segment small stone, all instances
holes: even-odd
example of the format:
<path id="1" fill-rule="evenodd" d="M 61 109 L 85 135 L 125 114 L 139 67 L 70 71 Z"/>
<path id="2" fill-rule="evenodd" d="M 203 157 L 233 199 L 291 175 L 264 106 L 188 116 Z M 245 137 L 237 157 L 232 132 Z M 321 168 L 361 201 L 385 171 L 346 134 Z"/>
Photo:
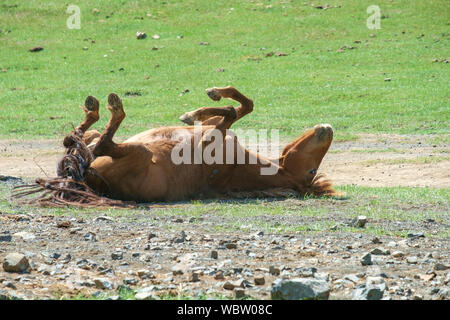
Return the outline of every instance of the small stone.
<path id="1" fill-rule="evenodd" d="M 317 269 L 313 267 L 309 267 L 311 268 L 297 268 L 294 270 L 300 278 L 301 277 L 314 277 L 314 275 L 317 271 Z"/>
<path id="2" fill-rule="evenodd" d="M 434 265 L 434 270 L 439 271 L 444 271 L 450 268 L 450 266 L 449 266 L 439 262 Z"/>
<path id="3" fill-rule="evenodd" d="M 265 284 L 265 280 L 264 276 L 260 275 L 261 276 L 255 276 L 254 281 L 255 285 L 263 285 Z"/>
<path id="4" fill-rule="evenodd" d="M 134 278 L 125 278 L 124 280 L 123 278 L 123 283 L 126 285 L 137 285 L 139 281 L 140 280 L 138 280 Z"/>
<path id="5" fill-rule="evenodd" d="M 385 78 L 384 81 L 389 82 L 391 81 L 391 78 Z"/>
<path id="6" fill-rule="evenodd" d="M 12 236 L 8 233 L 1 233 L 0 236 L 0 242 L 11 242 L 12 238 Z"/>
<path id="7" fill-rule="evenodd" d="M 372 243 L 377 244 L 381 244 L 382 243 L 378 237 L 374 237 L 371 241 Z"/>
<path id="8" fill-rule="evenodd" d="M 97 241 L 95 233 L 91 232 L 88 232 L 84 234 L 84 237 L 85 241 L 90 241 L 95 242 Z"/>
<path id="9" fill-rule="evenodd" d="M 110 217 L 106 216 L 100 216 L 98 217 L 97 217 L 93 220 L 96 221 L 104 221 L 111 222 L 115 221 Z M 122 70 L 124 69 L 122 68 L 121 68 Z M 119 70 L 120 72 L 120 69 Z"/>
<path id="10" fill-rule="evenodd" d="M 136 38 L 139 39 L 145 39 L 147 37 L 146 33 L 142 32 L 137 32 L 136 34 Z"/>
<path id="11" fill-rule="evenodd" d="M 325 281 L 307 278 L 306 279 L 298 278 L 297 279 L 287 280 L 279 279 L 275 280 L 272 286 L 271 293 L 271 298 L 274 300 L 298 300 L 309 299 L 326 300 L 329 298 L 330 288 L 329 284 Z"/>
<path id="12" fill-rule="evenodd" d="M 223 280 L 224 278 L 224 276 L 223 271 L 219 271 L 215 274 L 214 279 L 217 280 Z"/>
<path id="13" fill-rule="evenodd" d="M 72 224 L 70 220 L 64 220 L 66 221 L 61 221 L 56 224 L 57 227 L 60 228 L 71 228 L 72 226 Z"/>
<path id="14" fill-rule="evenodd" d="M 153 233 L 149 233 L 148 238 L 148 240 L 150 240 L 157 237 L 157 235 Z"/>
<path id="15" fill-rule="evenodd" d="M 93 280 L 95 284 L 98 289 L 107 290 L 111 290 L 114 288 L 114 284 L 110 281 L 108 279 L 102 278 L 97 278 Z"/>
<path id="16" fill-rule="evenodd" d="M 234 288 L 233 295 L 234 293 L 234 298 L 237 299 L 242 299 L 246 297 L 245 290 L 241 288 Z"/>
<path id="17" fill-rule="evenodd" d="M 212 259 L 218 259 L 218 252 L 216 250 L 212 250 L 214 251 L 211 251 L 210 256 Z"/>
<path id="18" fill-rule="evenodd" d="M 184 273 L 182 268 L 180 266 L 176 265 L 177 266 L 173 266 L 171 270 L 172 270 L 173 275 L 182 275 Z"/>
<path id="19" fill-rule="evenodd" d="M 366 253 L 360 260 L 361 264 L 364 266 L 371 265 L 373 264 L 372 259 L 372 257 L 370 253 Z"/>
<path id="20" fill-rule="evenodd" d="M 176 243 L 183 243 L 186 239 L 187 236 L 185 232 L 183 230 L 180 234 L 180 236 L 174 239 L 173 242 Z"/>
<path id="21" fill-rule="evenodd" d="M 235 243 L 226 243 L 225 246 L 227 249 L 237 249 L 237 244 Z"/>
<path id="22" fill-rule="evenodd" d="M 28 50 L 31 52 L 38 52 L 44 50 L 44 48 L 42 47 L 36 46 L 38 47 L 34 47 Z"/>
<path id="23" fill-rule="evenodd" d="M 383 278 L 379 277 L 368 277 L 366 283 L 367 284 L 360 285 L 355 288 L 352 295 L 352 300 L 381 300 L 386 289 L 386 284 Z"/>
<path id="24" fill-rule="evenodd" d="M 156 300 L 158 299 L 154 294 L 155 287 L 153 286 L 148 286 L 150 287 L 145 287 L 140 289 L 136 291 L 135 299 L 138 300 Z"/>
<path id="25" fill-rule="evenodd" d="M 359 228 L 364 228 L 364 227 L 367 222 L 367 217 L 362 215 L 352 220 L 351 225 L 351 226 Z"/>
<path id="26" fill-rule="evenodd" d="M 150 270 L 146 269 L 141 269 L 137 271 L 137 273 L 138 277 L 142 279 L 149 279 L 154 278 L 154 276 L 152 272 Z"/>
<path id="27" fill-rule="evenodd" d="M 31 269 L 29 262 L 25 255 L 18 253 L 10 253 L 4 258 L 3 265 L 3 269 L 7 272 L 17 272 L 15 273 L 29 272 Z"/>
<path id="28" fill-rule="evenodd" d="M 372 256 L 373 255 L 389 255 L 390 253 L 390 251 L 383 248 L 376 248 L 371 251 Z"/>
<path id="29" fill-rule="evenodd" d="M 280 275 L 280 269 L 275 267 L 276 266 L 270 266 L 269 268 L 269 272 L 271 275 L 275 275 L 276 276 Z"/>
<path id="30" fill-rule="evenodd" d="M 407 236 L 408 238 L 412 238 L 414 239 L 419 238 L 423 238 L 425 237 L 424 233 L 408 233 Z"/>
<path id="31" fill-rule="evenodd" d="M 16 237 L 21 239 L 25 241 L 31 240 L 35 239 L 35 238 L 34 234 L 27 232 L 18 232 L 13 234 L 13 237 Z"/>
<path id="32" fill-rule="evenodd" d="M 224 289 L 229 290 L 233 290 L 235 287 L 233 283 L 229 281 L 226 281 L 223 286 Z"/>
<path id="33" fill-rule="evenodd" d="M 412 264 L 417 264 L 418 262 L 418 258 L 416 256 L 412 256 L 407 258 L 407 263 Z"/>
<path id="34" fill-rule="evenodd" d="M 197 272 L 193 272 L 190 274 L 189 281 L 190 282 L 196 282 L 200 281 L 199 277 L 199 273 Z"/>
<path id="35" fill-rule="evenodd" d="M 392 254 L 392 256 L 396 258 L 400 258 L 404 257 L 404 253 L 401 251 L 394 251 Z"/>
<path id="36" fill-rule="evenodd" d="M 119 251 L 115 251 L 117 252 L 113 252 L 111 255 L 112 260 L 122 260 L 123 258 L 123 252 Z"/>

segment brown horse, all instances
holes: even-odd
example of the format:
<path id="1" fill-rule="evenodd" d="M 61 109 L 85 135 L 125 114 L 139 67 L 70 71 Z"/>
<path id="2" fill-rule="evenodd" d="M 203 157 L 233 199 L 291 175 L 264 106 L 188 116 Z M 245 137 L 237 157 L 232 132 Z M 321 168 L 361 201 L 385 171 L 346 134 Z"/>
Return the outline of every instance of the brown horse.
<path id="1" fill-rule="evenodd" d="M 109 95 L 107 108 L 111 111 L 111 117 L 103 133 L 93 130 L 88 130 L 99 118 L 99 101 L 90 95 L 86 100 L 84 109 L 85 115 L 84 121 L 70 134 L 64 139 L 64 146 L 69 150 L 58 166 L 58 177 L 69 178 L 87 185 L 94 193 L 113 199 L 141 202 L 168 201 L 241 193 L 248 196 L 269 195 L 277 195 L 284 190 L 293 190 L 301 195 L 328 196 L 340 195 L 333 188 L 331 182 L 316 172 L 333 139 L 333 130 L 329 124 L 319 124 L 285 147 L 280 158 L 271 159 L 252 152 L 240 145 L 236 137 L 228 130 L 232 124 L 253 110 L 253 102 L 233 87 L 215 88 L 205 90 L 209 97 L 216 102 L 222 98 L 229 98 L 240 103 L 239 107 L 204 107 L 181 116 L 180 120 L 190 125 L 155 128 L 136 135 L 121 143 L 113 143 L 113 137 L 125 117 L 123 106 L 120 98 L 114 93 Z M 218 150 L 223 153 L 218 158 L 231 160 L 208 163 L 204 160 L 195 162 L 195 148 L 206 148 L 213 142 L 220 145 L 212 154 L 217 155 Z M 193 151 L 185 155 L 191 162 L 178 164 L 173 161 L 174 148 L 184 147 L 182 152 Z M 261 174 L 263 168 L 275 168 L 274 174 Z M 211 132 L 218 132 L 222 134 L 222 140 L 212 139 Z M 246 161 L 240 164 L 237 160 L 237 154 L 244 155 Z M 200 129 L 192 125 L 196 121 L 200 121 L 202 125 Z M 232 149 L 224 147 L 231 141 Z"/>

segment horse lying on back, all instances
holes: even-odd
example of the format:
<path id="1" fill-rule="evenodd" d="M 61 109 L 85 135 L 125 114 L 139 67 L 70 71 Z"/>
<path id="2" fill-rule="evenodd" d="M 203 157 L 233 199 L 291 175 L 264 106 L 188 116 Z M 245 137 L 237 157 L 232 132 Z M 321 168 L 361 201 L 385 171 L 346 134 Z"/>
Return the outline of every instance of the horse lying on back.
<path id="1" fill-rule="evenodd" d="M 140 133 L 121 143 L 114 143 L 113 138 L 125 116 L 121 99 L 115 93 L 109 94 L 107 107 L 112 115 L 103 133 L 89 129 L 99 118 L 99 101 L 91 96 L 86 98 L 84 109 L 85 118 L 63 141 L 67 153 L 58 164 L 58 179 L 36 181 L 52 193 L 51 198 L 40 199 L 49 204 L 118 204 L 122 201 L 149 202 L 158 201 L 171 201 L 210 197 L 219 197 L 224 195 L 252 197 L 265 196 L 279 196 L 294 192 L 301 195 L 330 196 L 341 195 L 332 188 L 331 182 L 317 172 L 322 160 L 329 148 L 333 138 L 333 128 L 327 124 L 317 125 L 284 148 L 280 158 L 269 158 L 253 152 L 242 146 L 230 128 L 238 120 L 253 111 L 253 102 L 233 87 L 213 88 L 205 90 L 211 99 L 217 101 L 224 97 L 240 102 L 238 107 L 205 107 L 186 113 L 179 119 L 190 126 L 159 127 Z M 210 159 L 199 156 L 198 150 L 209 151 Z"/>

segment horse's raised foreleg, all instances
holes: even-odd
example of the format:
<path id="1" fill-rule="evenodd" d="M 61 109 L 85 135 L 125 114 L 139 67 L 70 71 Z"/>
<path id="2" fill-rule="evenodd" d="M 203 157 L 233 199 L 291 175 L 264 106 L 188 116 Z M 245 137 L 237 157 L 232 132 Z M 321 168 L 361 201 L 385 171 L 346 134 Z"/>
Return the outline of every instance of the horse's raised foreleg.
<path id="1" fill-rule="evenodd" d="M 145 146 L 139 143 L 124 143 L 116 144 L 113 140 L 114 135 L 125 117 L 125 113 L 123 109 L 123 105 L 121 100 L 118 95 L 111 93 L 108 97 L 108 103 L 107 108 L 111 113 L 111 117 L 104 131 L 93 149 L 93 154 L 98 157 L 101 156 L 109 156 L 113 158 L 120 158 L 132 154 L 137 155 L 137 152 L 143 152 L 146 154 L 152 153 Z"/>
<path id="2" fill-rule="evenodd" d="M 216 87 L 206 89 L 206 92 L 211 99 L 218 102 L 222 98 L 229 98 L 239 102 L 242 104 L 235 108 L 236 112 L 236 117 L 230 125 L 252 111 L 253 109 L 253 101 L 242 94 L 236 89 L 233 87 L 229 86 L 220 88 Z M 201 121 L 203 125 L 218 125 L 221 120 L 222 113 L 221 115 L 220 109 L 230 108 L 228 107 L 217 108 L 211 107 L 204 107 L 185 114 L 180 117 L 181 121 L 191 125 L 196 121 Z"/>
<path id="3" fill-rule="evenodd" d="M 85 115 L 84 119 L 81 124 L 78 125 L 73 132 L 72 132 L 64 139 L 63 144 L 66 148 L 73 144 L 73 139 L 70 137 L 73 135 L 79 136 L 77 137 L 82 138 L 86 132 L 93 124 L 99 120 L 99 103 L 96 98 L 92 96 L 88 96 L 85 101 L 85 104 L 83 108 Z M 93 137 L 93 134 L 89 134 L 89 137 Z"/>

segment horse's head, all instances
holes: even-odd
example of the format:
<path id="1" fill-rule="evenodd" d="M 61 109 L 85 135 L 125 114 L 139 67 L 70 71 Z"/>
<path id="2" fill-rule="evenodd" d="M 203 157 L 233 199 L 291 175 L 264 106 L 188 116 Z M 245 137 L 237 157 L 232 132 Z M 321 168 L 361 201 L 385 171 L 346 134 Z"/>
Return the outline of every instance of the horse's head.
<path id="1" fill-rule="evenodd" d="M 331 144 L 333 137 L 333 128 L 328 124 L 320 124 L 308 131 L 297 140 L 286 147 L 283 152 L 280 163 L 284 169 L 292 175 L 298 184 L 307 188 L 314 183 L 318 169 L 323 159 Z"/>

